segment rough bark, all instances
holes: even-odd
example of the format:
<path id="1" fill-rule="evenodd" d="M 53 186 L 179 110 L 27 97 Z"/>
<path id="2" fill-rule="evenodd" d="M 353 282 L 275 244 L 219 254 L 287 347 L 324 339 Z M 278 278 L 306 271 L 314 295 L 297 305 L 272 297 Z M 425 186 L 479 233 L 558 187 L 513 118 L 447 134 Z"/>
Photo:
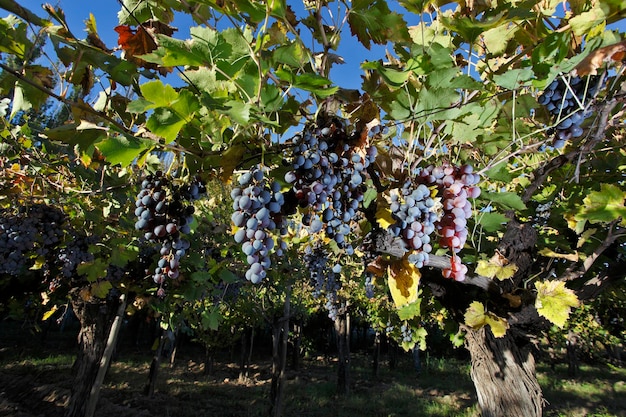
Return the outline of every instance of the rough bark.
<path id="1" fill-rule="evenodd" d="M 373 365 L 373 376 L 377 379 L 379 378 L 380 368 L 380 364 L 381 342 L 381 331 L 376 331 L 374 339 L 374 343 L 373 362 L 372 367 Z"/>
<path id="2" fill-rule="evenodd" d="M 239 382 L 243 383 L 248 380 L 249 374 L 249 364 L 250 366 L 252 352 L 254 335 L 254 328 L 248 327 L 243 331 L 241 338 L 240 357 L 240 361 Z"/>
<path id="3" fill-rule="evenodd" d="M 156 387 L 156 384 L 158 376 L 158 372 L 160 367 L 161 359 L 166 336 L 165 335 L 165 331 L 161 330 L 161 333 L 159 338 L 159 342 L 154 355 L 151 362 L 149 374 L 148 378 L 148 382 L 144 389 L 144 392 L 148 397 L 153 398 Z"/>
<path id="4" fill-rule="evenodd" d="M 341 395 L 348 395 L 350 391 L 350 318 L 346 308 L 342 308 L 335 318 L 334 323 L 337 341 L 338 359 L 338 370 L 337 393 Z"/>
<path id="5" fill-rule="evenodd" d="M 111 322 L 116 313 L 118 300 L 104 300 L 93 298 L 85 299 L 80 295 L 81 290 L 77 289 L 70 294 L 73 309 L 81 324 L 81 328 L 78 337 L 79 350 L 73 366 L 74 381 L 71 392 L 70 400 L 65 417 L 83 417 L 87 415 L 87 409 L 92 389 L 95 383 L 103 354 L 106 346 L 106 342 Z"/>
<path id="6" fill-rule="evenodd" d="M 101 359 L 99 369 L 93 385 L 91 388 L 89 401 L 86 408 L 86 417 L 92 417 L 95 413 L 96 407 L 99 397 L 101 387 L 107 372 L 110 365 L 111 358 L 117 344 L 119 333 L 123 319 L 127 303 L 126 294 L 122 294 L 120 298 L 120 302 L 114 319 L 109 332 L 106 346 Z"/>
<path id="7" fill-rule="evenodd" d="M 471 355 L 471 376 L 476 389 L 480 411 L 482 417 L 541 417 L 544 402 L 541 389 L 536 378 L 534 358 L 530 351 L 530 346 L 518 346 L 511 332 L 500 338 L 495 338 L 489 330 L 484 327 L 477 330 L 469 329 L 466 334 L 466 346 Z"/>
<path id="8" fill-rule="evenodd" d="M 270 392 L 270 406 L 269 415 L 272 417 L 278 417 L 282 416 L 283 406 L 283 402 L 284 380 L 286 364 L 289 332 L 290 304 L 291 294 L 291 286 L 288 285 L 286 289 L 286 296 L 284 305 L 283 316 L 275 318 L 272 324 L 272 341 L 273 345 L 272 366 L 272 376 Z"/>

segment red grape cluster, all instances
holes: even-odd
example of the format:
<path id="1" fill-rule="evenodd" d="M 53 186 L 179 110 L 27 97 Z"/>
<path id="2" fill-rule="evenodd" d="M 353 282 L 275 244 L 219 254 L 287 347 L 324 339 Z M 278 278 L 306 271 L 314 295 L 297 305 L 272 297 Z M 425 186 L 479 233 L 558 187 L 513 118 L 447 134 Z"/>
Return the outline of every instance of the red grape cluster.
<path id="1" fill-rule="evenodd" d="M 435 224 L 439 237 L 439 245 L 443 248 L 450 248 L 453 252 L 450 268 L 443 271 L 444 276 L 459 281 L 463 280 L 467 272 L 467 267 L 461 263 L 460 258 L 456 255 L 464 246 L 468 235 L 467 220 L 472 214 L 472 206 L 469 198 L 477 198 L 480 194 L 480 188 L 476 186 L 479 180 L 479 176 L 473 173 L 472 167 L 468 165 L 457 167 L 446 164 L 438 167 L 431 166 L 421 169 L 418 176 L 418 181 L 428 186 L 436 186 L 442 198 L 442 216 Z"/>
<path id="2" fill-rule="evenodd" d="M 137 218 L 135 228 L 144 232 L 145 240 L 161 243 L 160 253 L 161 257 L 152 277 L 155 283 L 159 285 L 158 296 L 164 296 L 163 286 L 167 277 L 174 279 L 179 277 L 180 260 L 190 246 L 188 241 L 181 238 L 181 234 L 186 234 L 190 232 L 190 224 L 193 220 L 194 208 L 190 202 L 198 198 L 202 194 L 206 193 L 205 185 L 200 178 L 196 177 L 189 184 L 177 185 L 160 171 L 146 176 L 141 183 L 141 190 L 137 196 L 135 214 Z"/>

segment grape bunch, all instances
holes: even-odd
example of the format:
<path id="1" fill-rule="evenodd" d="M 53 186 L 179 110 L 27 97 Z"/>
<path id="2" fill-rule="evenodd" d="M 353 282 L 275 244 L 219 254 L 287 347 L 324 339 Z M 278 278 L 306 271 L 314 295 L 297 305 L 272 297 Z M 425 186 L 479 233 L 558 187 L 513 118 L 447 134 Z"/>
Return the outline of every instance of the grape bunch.
<path id="1" fill-rule="evenodd" d="M 552 82 L 545 90 L 538 100 L 539 104 L 543 105 L 546 109 L 560 121 L 557 125 L 552 144 L 554 148 L 560 148 L 564 146 L 566 141 L 582 136 L 583 132 L 581 125 L 585 119 L 591 115 L 588 105 L 598 90 L 598 79 L 595 77 L 589 77 L 584 79 L 579 77 L 572 77 L 568 79 L 561 77 Z"/>
<path id="2" fill-rule="evenodd" d="M 456 255 L 464 246 L 468 235 L 467 220 L 472 216 L 472 205 L 468 199 L 477 198 L 480 194 L 480 188 L 476 186 L 479 180 L 479 176 L 473 173 L 473 168 L 468 165 L 457 167 L 446 164 L 442 166 L 429 166 L 420 170 L 417 177 L 418 182 L 429 187 L 435 187 L 441 198 L 441 214 L 434 224 L 439 237 L 439 245 L 443 248 L 448 248 L 452 250 L 451 267 L 443 271 L 444 276 L 459 281 L 464 280 L 468 268 L 460 262 L 460 258 Z"/>
<path id="3" fill-rule="evenodd" d="M 308 246 L 303 259 L 309 270 L 314 289 L 313 294 L 314 298 L 318 298 L 323 294 L 326 299 L 324 306 L 328 313 L 328 317 L 334 321 L 339 313 L 340 302 L 339 301 L 338 292 L 341 288 L 341 284 L 338 277 L 341 272 L 341 265 L 337 264 L 330 267 L 328 261 L 328 256 L 325 250 L 320 247 L 312 248 Z"/>
<path id="4" fill-rule="evenodd" d="M 135 228 L 144 232 L 144 238 L 149 241 L 161 243 L 160 258 L 152 276 L 155 283 L 159 285 L 158 296 L 164 296 L 165 292 L 163 288 L 166 278 L 177 279 L 180 273 L 180 260 L 189 248 L 191 244 L 180 235 L 190 233 L 190 225 L 193 220 L 194 206 L 190 203 L 206 192 L 206 188 L 200 177 L 194 177 L 189 184 L 178 185 L 160 171 L 148 175 L 141 181 L 141 190 L 137 196 L 135 214 L 137 218 Z"/>
<path id="5" fill-rule="evenodd" d="M 235 241 L 242 245 L 242 250 L 246 257 L 249 268 L 245 274 L 246 279 L 256 284 L 266 277 L 268 269 L 271 265 L 270 254 L 276 243 L 273 236 L 274 231 L 282 228 L 281 208 L 284 203 L 284 197 L 280 190 L 280 184 L 266 178 L 264 167 L 254 167 L 238 176 L 238 187 L 233 188 L 231 195 L 233 199 L 233 212 L 231 219 L 236 229 L 234 236 Z M 281 251 L 285 248 L 278 247 Z"/>
<path id="6" fill-rule="evenodd" d="M 303 217 L 303 224 L 309 227 L 311 233 L 323 232 L 349 254 L 353 254 L 353 247 L 344 240 L 351 230 L 350 224 L 356 215 L 365 191 L 364 183 L 367 178 L 367 167 L 375 160 L 377 151 L 375 147 L 368 147 L 360 149 L 350 145 L 351 139 L 341 126 L 335 125 L 323 128 L 311 127 L 293 138 L 294 146 L 291 157 L 293 169 L 285 174 L 285 181 L 290 184 L 301 208 L 311 208 Z"/>
<path id="7" fill-rule="evenodd" d="M 56 208 L 42 204 L 36 204 L 29 206 L 23 206 L 16 212 L 3 211 L 0 216 L 0 255 L 4 261 L 0 265 L 0 273 L 17 276 L 30 266 L 33 258 L 40 257 L 48 259 L 62 239 L 64 231 L 65 217 L 62 211 Z"/>
<path id="8" fill-rule="evenodd" d="M 436 203 L 431 194 L 431 190 L 425 184 L 417 184 L 410 180 L 406 180 L 400 189 L 391 190 L 391 197 L 390 210 L 396 222 L 390 229 L 393 235 L 402 238 L 410 251 L 409 260 L 419 268 L 423 267 L 428 261 L 428 255 L 432 250 L 430 235 L 435 231 L 435 223 L 438 219 Z"/>
<path id="9" fill-rule="evenodd" d="M 94 260 L 94 256 L 90 250 L 90 246 L 98 242 L 98 238 L 93 235 L 86 235 L 78 231 L 75 231 L 70 234 L 74 237 L 65 244 L 59 251 L 57 256 L 61 269 L 61 274 L 67 278 L 71 278 L 75 275 L 77 266 L 84 262 L 90 262 Z"/>

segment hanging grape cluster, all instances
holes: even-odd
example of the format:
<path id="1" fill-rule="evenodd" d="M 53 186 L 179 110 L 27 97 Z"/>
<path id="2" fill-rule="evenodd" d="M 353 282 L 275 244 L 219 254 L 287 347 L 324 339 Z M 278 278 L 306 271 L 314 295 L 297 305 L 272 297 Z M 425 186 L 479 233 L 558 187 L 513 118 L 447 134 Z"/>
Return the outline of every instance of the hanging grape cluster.
<path id="1" fill-rule="evenodd" d="M 17 213 L 3 211 L 0 215 L 0 256 L 4 260 L 0 264 L 0 274 L 19 275 L 26 269 L 30 268 L 37 257 L 47 257 L 61 241 L 64 231 L 63 226 L 66 220 L 64 213 L 57 208 L 43 204 L 33 204 L 35 205 L 21 207 Z"/>
<path id="2" fill-rule="evenodd" d="M 190 245 L 189 241 L 183 239 L 181 235 L 189 233 L 195 209 L 191 202 L 197 199 L 207 191 L 203 181 L 198 177 L 194 177 L 189 184 L 178 185 L 160 171 L 148 175 L 141 181 L 141 191 L 137 194 L 135 214 L 137 218 L 135 228 L 144 232 L 144 238 L 151 242 L 157 242 L 161 243 L 160 258 L 152 276 L 155 283 L 159 285 L 158 296 L 164 296 L 165 292 L 163 287 L 167 278 L 176 279 L 179 275 L 180 260 L 185 254 Z"/>
<path id="3" fill-rule="evenodd" d="M 439 247 L 452 249 L 453 254 L 450 267 L 443 270 L 443 275 L 447 278 L 452 278 L 459 281 L 464 279 L 467 269 L 456 255 L 464 246 L 468 235 L 467 222 L 472 213 L 472 206 L 468 199 L 478 197 L 481 191 L 476 185 L 479 179 L 473 172 L 472 166 L 466 165 L 457 167 L 447 164 L 441 166 L 431 166 L 420 168 L 415 176 L 405 181 L 399 189 L 392 190 L 390 196 L 391 200 L 390 209 L 392 216 L 397 221 L 389 228 L 393 235 L 402 238 L 410 252 L 408 260 L 419 268 L 427 264 L 432 250 L 431 238 L 436 231 L 438 238 Z"/>
<path id="4" fill-rule="evenodd" d="M 552 144 L 553 148 L 562 148 L 568 140 L 582 136 L 583 132 L 582 124 L 591 114 L 589 108 L 589 104 L 598 90 L 598 83 L 599 81 L 597 77 L 585 77 L 587 78 L 573 77 L 567 78 L 563 77 L 559 77 L 552 82 L 545 90 L 538 100 L 539 104 L 543 105 L 546 109 L 560 121 L 557 125 Z"/>
<path id="5" fill-rule="evenodd" d="M 452 249 L 451 266 L 442 271 L 444 277 L 461 281 L 465 279 L 467 268 L 456 254 L 464 247 L 468 235 L 467 220 L 472 216 L 472 204 L 468 199 L 477 198 L 480 194 L 480 188 L 476 186 L 479 180 L 479 176 L 473 173 L 473 168 L 467 164 L 459 167 L 447 164 L 437 167 L 431 166 L 421 169 L 418 175 L 418 182 L 437 189 L 437 194 L 441 196 L 442 216 L 434 223 L 439 239 L 439 247 Z"/>
<path id="6" fill-rule="evenodd" d="M 267 276 L 267 269 L 271 266 L 270 254 L 276 244 L 273 233 L 282 228 L 281 208 L 284 203 L 284 197 L 280 190 L 280 184 L 266 178 L 264 167 L 254 167 L 239 176 L 238 181 L 239 186 L 234 188 L 231 193 L 233 200 L 233 213 L 231 219 L 236 229 L 234 238 L 237 243 L 242 244 L 242 250 L 245 255 L 249 267 L 245 274 L 246 279 L 254 283 L 258 283 Z"/>
<path id="7" fill-rule="evenodd" d="M 351 230 L 350 224 L 355 217 L 364 195 L 365 189 L 364 183 L 368 177 L 367 168 L 376 159 L 377 149 L 372 146 L 358 148 L 352 145 L 350 137 L 340 125 L 334 124 L 329 127 L 322 128 L 314 127 L 309 128 L 293 138 L 294 147 L 291 154 L 292 168 L 285 176 L 286 183 L 290 183 L 301 208 L 311 208 L 303 217 L 303 224 L 309 227 L 310 233 L 317 233 L 322 231 L 350 256 L 353 252 L 353 248 L 345 239 Z"/>
<path id="8" fill-rule="evenodd" d="M 334 320 L 339 313 L 340 302 L 338 294 L 342 284 L 338 278 L 341 271 L 341 265 L 337 264 L 330 266 L 328 260 L 328 254 L 322 247 L 307 247 L 303 259 L 310 273 L 311 280 L 314 288 L 313 294 L 314 298 L 318 298 L 324 295 L 326 299 L 324 306 L 328 313 L 329 319 Z"/>

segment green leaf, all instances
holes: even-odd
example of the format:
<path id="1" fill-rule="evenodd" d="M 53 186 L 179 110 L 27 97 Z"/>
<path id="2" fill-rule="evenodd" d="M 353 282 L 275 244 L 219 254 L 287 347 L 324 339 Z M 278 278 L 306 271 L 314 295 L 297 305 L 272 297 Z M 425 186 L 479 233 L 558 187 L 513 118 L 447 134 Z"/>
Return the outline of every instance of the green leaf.
<path id="1" fill-rule="evenodd" d="M 408 32 L 407 26 L 401 15 L 395 12 L 391 12 L 385 0 L 352 0 L 352 7 L 348 16 L 348 22 L 352 34 L 369 50 L 372 42 L 383 45 L 388 41 L 399 42 L 406 41 L 410 39 Z"/>
<path id="2" fill-rule="evenodd" d="M 440 15 L 439 17 L 445 26 L 452 31 L 458 33 L 467 41 L 471 43 L 475 42 L 479 35 L 480 35 L 485 31 L 496 27 L 500 25 L 504 17 L 508 13 L 502 12 L 493 16 L 489 16 L 480 20 L 464 16 L 451 18 L 445 15 Z"/>
<path id="3" fill-rule="evenodd" d="M 569 316 L 572 307 L 577 307 L 579 303 L 574 291 L 565 287 L 565 282 L 553 280 L 542 282 L 535 282 L 535 286 L 537 291 L 537 297 L 535 302 L 535 306 L 539 314 L 551 322 L 562 328 L 567 320 Z"/>
<path id="4" fill-rule="evenodd" d="M 96 146 L 105 157 L 107 161 L 113 165 L 119 164 L 124 167 L 129 165 L 139 156 L 153 146 L 152 141 L 143 140 L 129 136 L 124 136 L 121 135 L 112 137 L 96 144 Z"/>
<path id="5" fill-rule="evenodd" d="M 624 203 L 626 198 L 626 192 L 614 184 L 601 184 L 600 191 L 592 191 L 583 199 L 583 203 L 580 207 L 575 219 L 579 221 L 588 221 L 591 223 L 609 223 L 619 218 L 622 219 L 619 225 L 626 226 L 626 207 Z"/>
<path id="6" fill-rule="evenodd" d="M 421 298 L 417 298 L 417 300 L 413 302 L 398 309 L 397 313 L 400 320 L 410 320 L 416 317 L 419 317 L 421 312 Z"/>
<path id="7" fill-rule="evenodd" d="M 569 21 L 572 29 L 576 36 L 582 36 L 598 26 L 604 24 L 610 13 L 610 9 L 609 5 L 598 2 L 594 4 L 593 8 L 576 16 L 572 17 Z"/>
<path id="8" fill-rule="evenodd" d="M 516 90 L 528 84 L 528 82 L 534 78 L 534 71 L 530 68 L 522 68 L 518 69 L 512 69 L 507 71 L 503 74 L 499 75 L 498 74 L 493 77 L 495 83 L 499 86 L 509 90 Z"/>
<path id="9" fill-rule="evenodd" d="M 483 41 L 488 54 L 499 55 L 505 52 L 509 41 L 514 38 L 519 26 L 507 22 L 497 27 L 491 28 L 483 33 Z"/>
<path id="10" fill-rule="evenodd" d="M 495 212 L 491 212 L 489 213 L 482 213 L 478 218 L 478 222 L 483 228 L 487 232 L 494 232 L 502 229 L 505 224 L 509 221 L 509 218 L 499 213 Z"/>
<path id="11" fill-rule="evenodd" d="M 96 297 L 102 299 L 107 298 L 109 292 L 113 287 L 110 281 L 105 280 L 103 281 L 96 282 L 91 285 L 91 294 Z"/>
<path id="12" fill-rule="evenodd" d="M 483 192 L 480 197 L 491 202 L 499 205 L 507 209 L 523 210 L 527 207 L 523 202 L 520 196 L 515 193 L 511 192 Z"/>
<path id="13" fill-rule="evenodd" d="M 94 282 L 107 276 L 108 264 L 102 259 L 98 258 L 93 261 L 89 262 L 84 262 L 77 266 L 77 271 L 79 275 L 84 275 L 89 282 Z"/>
<path id="14" fill-rule="evenodd" d="M 486 171 L 485 175 L 490 179 L 494 181 L 500 181 L 506 183 L 508 183 L 516 177 L 508 171 L 508 165 L 506 161 L 504 161 L 494 166 Z"/>
<path id="15" fill-rule="evenodd" d="M 222 318 L 222 316 L 218 308 L 214 307 L 210 311 L 206 311 L 206 310 L 202 312 L 201 316 L 202 328 L 215 331 L 219 329 L 219 324 Z"/>

